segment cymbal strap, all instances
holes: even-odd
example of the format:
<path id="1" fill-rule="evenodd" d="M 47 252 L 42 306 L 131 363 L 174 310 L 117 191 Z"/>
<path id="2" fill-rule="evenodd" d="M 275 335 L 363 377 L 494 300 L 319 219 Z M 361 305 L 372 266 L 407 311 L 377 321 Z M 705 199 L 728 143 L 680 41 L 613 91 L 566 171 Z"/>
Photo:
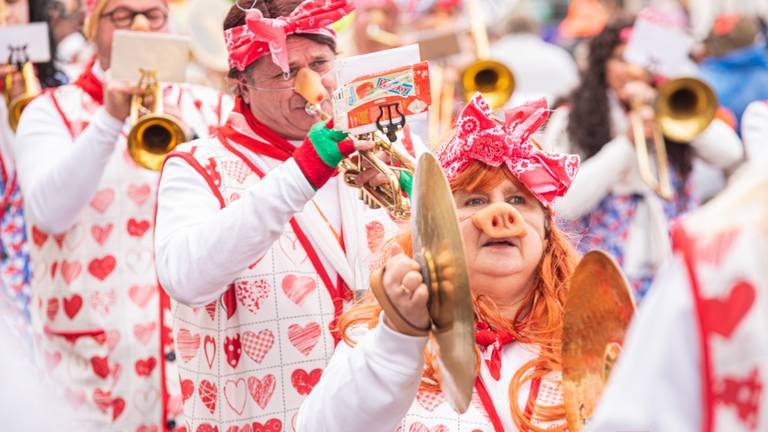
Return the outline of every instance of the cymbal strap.
<path id="1" fill-rule="evenodd" d="M 400 312 L 390 299 L 385 290 L 383 284 L 383 278 L 385 267 L 372 272 L 370 287 L 375 297 L 397 332 L 410 336 L 425 336 L 429 333 L 430 325 L 426 328 L 419 328 L 408 321 Z"/>

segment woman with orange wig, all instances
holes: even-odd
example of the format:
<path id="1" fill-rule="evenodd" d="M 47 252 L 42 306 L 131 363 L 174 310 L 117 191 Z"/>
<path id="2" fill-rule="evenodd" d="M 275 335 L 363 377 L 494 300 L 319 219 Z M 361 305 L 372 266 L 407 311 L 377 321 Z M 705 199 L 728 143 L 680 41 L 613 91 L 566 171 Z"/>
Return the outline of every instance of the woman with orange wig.
<path id="1" fill-rule="evenodd" d="M 466 432 L 565 430 L 560 381 L 562 316 L 568 281 L 578 257 L 553 220 L 551 202 L 566 192 L 578 168 L 578 156 L 542 152 L 528 139 L 546 120 L 549 112 L 543 98 L 506 112 L 504 121 L 495 118 L 485 101 L 477 94 L 460 115 L 454 137 L 437 152 L 452 189 L 464 242 L 477 329 L 476 337 L 481 359 L 475 391 L 468 411 L 459 416 L 451 409 L 440 389 L 440 373 L 428 335 L 427 292 L 417 262 L 412 259 L 408 232 L 392 243 L 394 252 L 381 271 L 375 273 L 400 317 L 387 316 L 371 296 L 342 315 L 339 326 L 344 339 L 299 412 L 296 424 L 298 431 L 415 431 Z"/>

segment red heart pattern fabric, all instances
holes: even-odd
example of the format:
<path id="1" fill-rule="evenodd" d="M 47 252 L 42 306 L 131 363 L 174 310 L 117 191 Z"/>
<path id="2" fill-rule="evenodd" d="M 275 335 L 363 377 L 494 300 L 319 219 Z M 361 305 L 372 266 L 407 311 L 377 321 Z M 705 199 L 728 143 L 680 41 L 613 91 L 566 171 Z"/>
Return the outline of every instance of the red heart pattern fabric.
<path id="1" fill-rule="evenodd" d="M 291 383 L 295 390 L 301 395 L 306 395 L 310 393 L 319 380 L 322 374 L 322 370 L 318 368 L 308 372 L 305 370 L 300 368 L 293 371 L 291 375 Z"/>
<path id="2" fill-rule="evenodd" d="M 248 377 L 247 384 L 250 395 L 254 401 L 262 410 L 265 409 L 271 398 L 274 392 L 276 383 L 275 376 L 269 374 L 260 379 L 254 376 Z"/>

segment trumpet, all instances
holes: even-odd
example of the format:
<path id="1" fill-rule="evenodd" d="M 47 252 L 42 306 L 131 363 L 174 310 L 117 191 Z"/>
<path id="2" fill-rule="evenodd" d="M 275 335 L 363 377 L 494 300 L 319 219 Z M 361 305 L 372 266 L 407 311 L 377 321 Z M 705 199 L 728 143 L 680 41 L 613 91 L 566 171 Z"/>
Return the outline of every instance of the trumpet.
<path id="1" fill-rule="evenodd" d="M 410 218 L 411 210 L 410 200 L 404 196 L 400 183 L 400 173 L 415 174 L 416 161 L 411 155 L 395 146 L 397 128 L 403 127 L 401 122 L 396 129 L 388 128 L 382 128 L 386 134 L 380 131 L 359 135 L 357 139 L 373 141 L 375 145 L 373 149 L 366 151 L 360 151 L 345 159 L 339 165 L 345 184 L 360 189 L 360 199 L 372 209 L 385 208 L 391 217 L 395 220 L 405 220 Z M 323 111 L 320 105 L 327 95 L 318 74 L 310 69 L 302 68 L 298 73 L 295 80 L 295 91 L 307 101 L 306 110 L 309 115 L 317 115 L 324 120 L 328 120 L 331 116 Z M 387 179 L 387 183 L 377 186 L 372 186 L 368 184 L 359 185 L 357 179 L 367 165 L 371 165 L 376 171 L 385 175 Z M 375 155 L 381 152 L 385 153 L 391 161 L 390 165 Z"/>
<path id="2" fill-rule="evenodd" d="M 487 30 L 480 14 L 479 7 L 476 0 L 470 0 L 466 3 L 469 10 L 472 31 L 475 47 L 477 60 L 465 68 L 461 75 L 461 81 L 465 102 L 469 101 L 476 92 L 480 92 L 493 110 L 497 110 L 501 108 L 509 101 L 516 87 L 515 78 L 511 70 L 500 62 L 490 59 L 490 51 Z"/>
<path id="3" fill-rule="evenodd" d="M 656 158 L 658 178 L 653 175 L 649 161 L 648 146 L 643 125 L 635 106 L 630 113 L 632 129 L 641 177 L 657 194 L 666 200 L 670 200 L 673 195 L 669 173 L 669 165 L 664 136 L 674 141 L 686 143 L 691 141 L 707 128 L 714 118 L 717 110 L 717 98 L 710 86 L 697 78 L 685 77 L 665 81 L 658 89 L 658 99 L 656 103 L 656 125 L 652 133 Z"/>
<path id="4" fill-rule="evenodd" d="M 12 99 L 10 92 L 13 86 L 13 74 L 8 74 L 5 78 L 5 95 L 8 106 L 8 119 L 10 127 L 13 132 L 17 130 L 19 121 L 22 113 L 29 103 L 40 94 L 42 90 L 39 81 L 36 76 L 33 64 L 27 60 L 18 68 L 21 72 L 24 90 L 22 94 Z"/>
<path id="5" fill-rule="evenodd" d="M 159 171 L 167 154 L 171 152 L 175 147 L 188 139 L 180 122 L 171 116 L 164 114 L 163 105 L 163 97 L 155 70 L 142 70 L 138 85 L 141 90 L 141 94 L 133 96 L 130 107 L 131 127 L 128 137 L 128 152 L 135 162 L 142 167 L 155 171 Z"/>

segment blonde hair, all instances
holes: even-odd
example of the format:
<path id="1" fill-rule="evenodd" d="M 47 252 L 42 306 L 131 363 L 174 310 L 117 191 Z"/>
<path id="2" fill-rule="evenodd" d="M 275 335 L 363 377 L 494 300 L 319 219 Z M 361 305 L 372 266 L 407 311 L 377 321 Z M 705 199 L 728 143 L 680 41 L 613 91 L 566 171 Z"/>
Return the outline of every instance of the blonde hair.
<path id="1" fill-rule="evenodd" d="M 525 414 L 526 407 L 519 407 L 517 393 L 527 382 L 539 379 L 552 372 L 561 372 L 561 346 L 563 310 L 570 278 L 579 256 L 564 234 L 553 224 L 546 234 L 547 243 L 535 275 L 534 285 L 514 319 L 510 320 L 503 317 L 499 309 L 492 299 L 486 296 L 475 296 L 473 303 L 476 319 L 487 323 L 494 329 L 511 333 L 519 343 L 536 344 L 540 349 L 537 357 L 526 363 L 517 370 L 509 384 L 509 398 L 512 417 L 519 430 L 545 432 L 533 424 L 533 418 L 527 418 Z M 450 184 L 453 190 L 464 190 L 470 192 L 493 189 L 506 178 L 517 181 L 505 166 L 493 167 L 474 161 Z M 345 342 L 352 346 L 353 342 L 347 337 L 346 330 L 354 326 L 363 325 L 372 328 L 377 325 L 381 308 L 370 293 L 363 300 L 340 317 L 339 330 Z M 557 422 L 562 425 L 545 431 L 565 431 L 565 414 L 563 405 L 542 406 L 533 401 L 532 412 L 538 421 Z M 425 365 L 420 388 L 433 391 L 439 389 L 439 376 L 433 350 L 428 346 L 424 353 Z M 410 231 L 394 239 L 408 256 L 413 256 Z"/>

